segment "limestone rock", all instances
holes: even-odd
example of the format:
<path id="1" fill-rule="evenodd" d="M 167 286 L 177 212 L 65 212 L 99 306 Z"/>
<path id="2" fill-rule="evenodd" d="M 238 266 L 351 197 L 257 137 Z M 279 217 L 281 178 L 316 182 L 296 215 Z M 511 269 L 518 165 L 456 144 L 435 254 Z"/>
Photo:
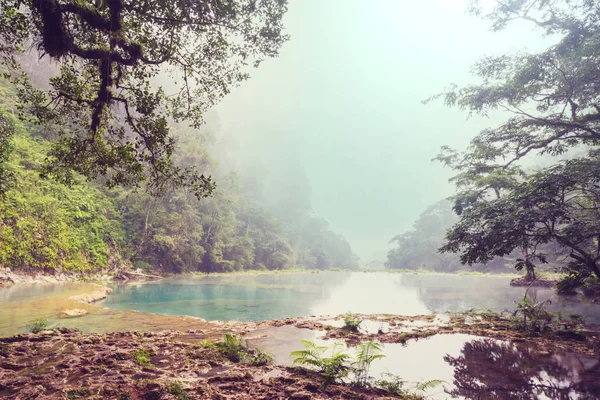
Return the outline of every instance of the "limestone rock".
<path id="1" fill-rule="evenodd" d="M 112 292 L 112 289 L 105 287 L 101 287 L 101 288 L 91 293 L 77 295 L 69 297 L 69 300 L 82 302 L 87 303 L 91 303 L 106 298 L 108 294 Z"/>
<path id="2" fill-rule="evenodd" d="M 65 309 L 60 312 L 60 316 L 65 318 L 76 317 L 82 316 L 88 314 L 88 311 L 84 309 Z"/>

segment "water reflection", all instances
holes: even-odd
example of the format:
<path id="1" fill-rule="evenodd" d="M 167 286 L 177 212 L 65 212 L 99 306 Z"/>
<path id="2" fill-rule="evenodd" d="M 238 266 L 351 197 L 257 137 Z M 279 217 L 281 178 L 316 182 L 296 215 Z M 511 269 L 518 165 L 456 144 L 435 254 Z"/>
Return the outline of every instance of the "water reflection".
<path id="1" fill-rule="evenodd" d="M 553 353 L 536 349 L 530 346 L 518 345 L 507 342 L 486 338 L 482 338 L 465 343 L 459 356 L 445 355 L 444 360 L 453 367 L 453 388 L 447 391 L 453 398 L 518 400 L 533 399 L 597 399 L 600 395 L 600 362 L 594 357 L 570 353 Z"/>
<path id="2" fill-rule="evenodd" d="M 268 274 L 241 276 L 214 276 L 199 278 L 181 277 L 150 284 L 115 285 L 115 293 L 104 302 L 91 306 L 76 304 L 66 301 L 67 296 L 93 291 L 93 285 L 75 284 L 20 285 L 0 289 L 0 336 L 22 332 L 28 321 L 41 316 L 49 318 L 53 324 L 80 328 L 87 331 L 100 331 L 133 329 L 126 320 L 140 321 L 134 328 L 148 330 L 161 326 L 172 327 L 168 318 L 158 318 L 161 314 L 194 316 L 212 320 L 231 320 L 252 321 L 311 315 L 338 315 L 349 311 L 362 314 L 384 313 L 410 315 L 428 314 L 433 312 L 458 311 L 474 308 L 490 308 L 496 311 L 515 308 L 515 301 L 522 297 L 524 289 L 509 287 L 509 277 L 490 277 L 380 273 L 325 272 L 319 273 Z M 540 300 L 552 298 L 551 309 L 586 315 L 588 323 L 600 323 L 600 306 L 578 297 L 558 298 L 550 288 L 530 289 L 530 294 Z M 60 310 L 65 308 L 86 308 L 90 314 L 81 318 L 56 320 Z M 127 309 L 153 313 L 153 317 L 139 313 L 131 313 Z M 101 309 L 97 305 L 110 307 L 113 311 Z"/>
<path id="3" fill-rule="evenodd" d="M 516 301 L 522 299 L 524 288 L 509 286 L 510 277 L 399 274 L 391 273 L 365 273 L 325 272 L 316 274 L 302 273 L 274 275 L 226 276 L 199 278 L 176 278 L 149 285 L 117 286 L 114 294 L 108 298 L 104 304 L 113 309 L 131 309 L 145 312 L 195 316 L 211 320 L 230 320 L 253 321 L 312 315 L 338 315 L 349 311 L 366 314 L 384 313 L 406 315 L 418 315 L 451 311 L 464 311 L 469 309 L 514 310 Z M 549 310 L 586 315 L 589 323 L 600 323 L 600 306 L 579 297 L 558 297 L 551 288 L 532 288 L 528 293 L 539 301 L 552 299 Z"/>
<path id="4" fill-rule="evenodd" d="M 332 298 L 332 294 L 338 286 L 343 286 L 350 277 L 347 273 L 297 273 L 277 275 L 267 274 L 255 275 L 179 278 L 165 280 L 155 284 L 135 285 L 118 285 L 111 296 L 101 304 L 115 310 L 135 310 L 144 312 L 194 316 L 210 320 L 260 321 L 315 314 L 315 305 L 324 303 Z M 349 310 L 345 306 L 339 314 Z"/>
<path id="5" fill-rule="evenodd" d="M 392 373 L 411 383 L 437 379 L 447 382 L 424 393 L 428 399 L 486 399 L 499 400 L 554 399 L 558 400 L 575 399 L 583 400 L 600 398 L 600 361 L 595 357 L 551 349 L 462 334 L 442 334 L 423 339 L 409 341 L 405 344 L 383 343 L 384 358 L 373 362 L 370 372 L 373 377 L 379 378 L 386 373 Z M 277 364 L 291 365 L 290 352 L 302 348 L 300 340 L 310 340 L 320 345 L 332 348 L 335 341 L 319 339 L 322 333 L 289 326 L 266 328 L 252 332 L 248 337 L 250 343 L 272 353 Z M 343 350 L 353 355 L 357 349 L 351 347 Z"/>
<path id="6" fill-rule="evenodd" d="M 399 286 L 416 290 L 419 299 L 430 312 L 437 313 L 464 311 L 471 309 L 489 309 L 498 312 L 515 309 L 515 302 L 521 299 L 525 291 L 524 287 L 513 287 L 509 285 L 510 277 L 479 276 L 402 274 L 402 279 Z M 527 294 L 536 301 L 550 300 L 551 302 L 547 307 L 548 311 L 561 312 L 565 314 L 580 314 L 587 317 L 586 322 L 600 325 L 600 306 L 582 296 L 558 296 L 553 288 L 531 287 Z"/>

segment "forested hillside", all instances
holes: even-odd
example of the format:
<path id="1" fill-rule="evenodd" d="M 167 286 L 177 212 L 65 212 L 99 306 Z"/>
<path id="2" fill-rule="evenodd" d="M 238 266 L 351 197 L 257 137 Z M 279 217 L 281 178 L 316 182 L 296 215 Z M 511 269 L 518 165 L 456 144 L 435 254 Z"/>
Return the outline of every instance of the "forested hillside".
<path id="1" fill-rule="evenodd" d="M 394 246 L 388 253 L 385 265 L 387 269 L 406 269 L 410 270 L 425 269 L 443 272 L 453 272 L 470 269 L 485 272 L 505 273 L 511 272 L 517 256 L 499 257 L 484 265 L 480 264 L 469 267 L 462 264 L 458 254 L 448 253 L 440 253 L 439 249 L 443 245 L 447 231 L 457 222 L 458 218 L 452 209 L 452 203 L 447 200 L 442 200 L 427 207 L 419 216 L 413 225 L 413 229 L 396 236 L 390 241 Z"/>
<path id="2" fill-rule="evenodd" d="M 261 190 L 250 182 L 242 182 L 236 173 L 222 171 L 209 153 L 210 135 L 199 130 L 178 128 L 175 134 L 178 144 L 175 160 L 180 167 L 199 166 L 216 178 L 217 186 L 211 197 L 199 200 L 188 188 L 169 188 L 163 197 L 153 197 L 143 189 L 134 190 L 126 187 L 108 188 L 99 181 L 89 181 L 74 174 L 75 185 L 67 186 L 50 179 L 42 179 L 38 171 L 47 156 L 54 133 L 50 130 L 24 122 L 14 116 L 15 95 L 9 83 L 2 80 L 1 95 L 6 160 L 3 164 L 2 187 L 6 189 L 0 204 L 0 266 L 16 269 L 32 269 L 80 271 L 121 268 L 131 266 L 168 272 L 223 272 L 249 270 L 273 270 L 295 268 L 321 269 L 357 267 L 357 258 L 344 238 L 328 229 L 328 223 L 311 215 L 310 207 L 286 213 L 281 210 L 270 211 L 278 206 L 285 209 L 286 204 L 261 201 L 257 191 Z M 241 186 L 248 192 L 253 191 L 252 199 L 242 193 Z"/>

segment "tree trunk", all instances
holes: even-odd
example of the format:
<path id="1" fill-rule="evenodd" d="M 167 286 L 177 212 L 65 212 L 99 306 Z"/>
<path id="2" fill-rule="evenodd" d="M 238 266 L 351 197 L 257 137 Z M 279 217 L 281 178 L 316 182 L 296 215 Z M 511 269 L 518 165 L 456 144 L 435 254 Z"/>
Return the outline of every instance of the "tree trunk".
<path id="1" fill-rule="evenodd" d="M 526 267 L 526 278 L 525 276 L 526 281 L 531 282 L 535 280 L 536 280 L 535 267 L 532 263 L 528 263 Z"/>

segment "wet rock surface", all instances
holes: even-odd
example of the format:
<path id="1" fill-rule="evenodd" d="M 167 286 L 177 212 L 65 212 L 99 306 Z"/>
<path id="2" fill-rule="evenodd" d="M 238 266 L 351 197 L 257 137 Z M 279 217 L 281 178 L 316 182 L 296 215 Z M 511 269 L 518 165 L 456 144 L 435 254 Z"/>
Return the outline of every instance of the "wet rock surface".
<path id="1" fill-rule="evenodd" d="M 495 313 L 457 313 L 453 314 L 435 314 L 415 316 L 406 316 L 385 314 L 371 315 L 353 314 L 364 322 L 355 330 L 344 327 L 343 315 L 332 318 L 293 318 L 275 321 L 267 321 L 253 325 L 250 329 L 263 328 L 267 326 L 276 327 L 290 325 L 300 328 L 326 332 L 319 338 L 341 340 L 352 345 L 368 340 L 376 340 L 383 343 L 405 343 L 409 340 L 429 337 L 440 334 L 468 334 L 525 343 L 549 346 L 559 349 L 571 350 L 583 354 L 600 355 L 600 328 L 593 326 L 570 326 L 568 322 L 555 323 L 554 330 L 539 333 L 523 331 L 514 329 L 514 322 L 507 316 Z"/>
<path id="2" fill-rule="evenodd" d="M 90 293 L 82 294 L 69 297 L 69 300 L 74 301 L 85 303 L 91 303 L 100 300 L 104 299 L 112 292 L 112 288 L 105 287 L 98 285 L 98 289 Z"/>
<path id="3" fill-rule="evenodd" d="M 252 366 L 230 362 L 216 350 L 198 345 L 201 340 L 214 339 L 223 332 L 216 330 L 209 333 L 200 331 L 148 333 L 144 334 L 132 332 L 104 334 L 86 334 L 70 329 L 58 329 L 38 334 L 24 334 L 0 339 L 0 397 L 8 399 L 44 398 L 147 399 L 191 398 L 196 399 L 337 399 L 345 398 L 366 399 L 379 399 L 386 398 L 383 392 L 375 389 L 358 389 L 347 386 L 330 385 L 324 390 L 319 376 L 311 372 L 276 366 Z M 141 359 L 139 354 L 148 354 L 148 360 Z"/>
<path id="4" fill-rule="evenodd" d="M 60 317 L 65 318 L 77 317 L 82 316 L 88 314 L 88 311 L 84 309 L 65 309 L 60 312 Z"/>

